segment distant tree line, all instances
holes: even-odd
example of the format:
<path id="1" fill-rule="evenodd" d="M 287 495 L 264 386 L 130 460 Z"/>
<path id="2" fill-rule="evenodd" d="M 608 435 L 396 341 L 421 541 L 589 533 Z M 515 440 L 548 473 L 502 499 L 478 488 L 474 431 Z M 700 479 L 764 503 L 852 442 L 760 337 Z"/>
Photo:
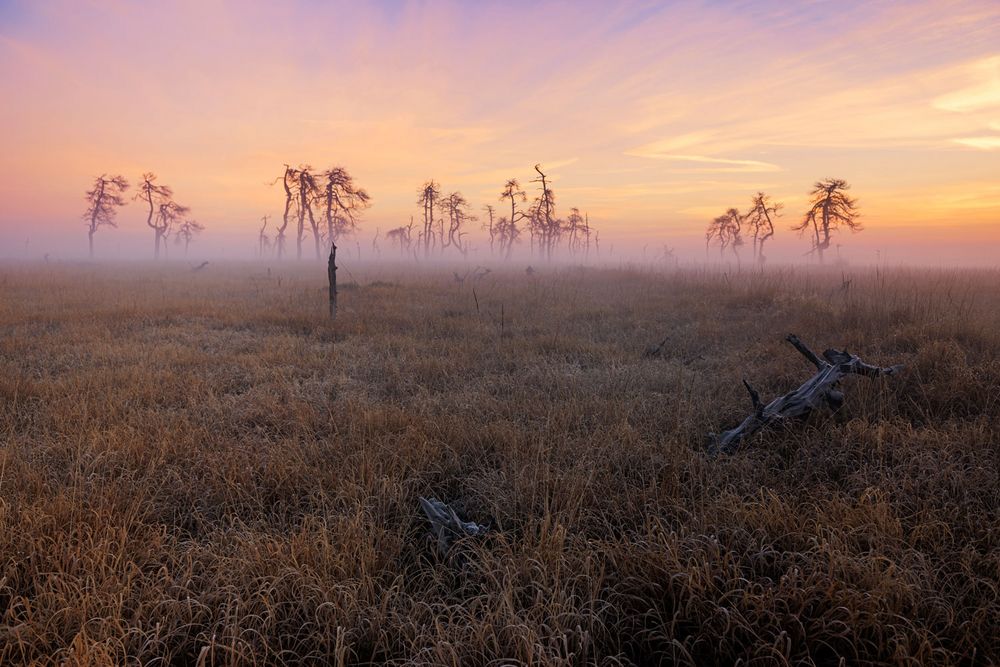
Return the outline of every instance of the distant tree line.
<path id="1" fill-rule="evenodd" d="M 528 233 L 532 256 L 551 260 L 559 248 L 563 248 L 572 256 L 587 255 L 598 239 L 589 222 L 589 217 L 573 207 L 565 219 L 557 217 L 555 196 L 548 177 L 538 164 L 533 167 L 538 176 L 530 182 L 538 184 L 538 193 L 529 206 L 527 194 L 516 178 L 507 179 L 498 197 L 502 209 L 490 204 L 483 205 L 482 227 L 488 236 L 490 255 L 506 260 L 511 258 L 515 244 L 519 243 L 524 231 Z M 403 256 L 423 254 L 425 258 L 454 251 L 465 258 L 472 247 L 467 239 L 469 223 L 479 221 L 466 197 L 460 192 L 444 193 L 439 183 L 432 179 L 427 181 L 418 189 L 416 202 L 420 208 L 420 223 L 418 228 L 412 216 L 408 225 L 390 229 L 385 235 Z"/>
<path id="2" fill-rule="evenodd" d="M 728 248 L 740 265 L 740 248 L 745 245 L 745 236 L 751 236 L 753 244 L 753 260 L 757 265 L 765 264 L 764 245 L 775 233 L 775 221 L 780 215 L 783 204 L 773 201 L 770 196 L 759 191 L 753 197 L 749 209 L 744 213 L 733 207 L 710 222 L 706 230 L 706 258 L 712 245 L 717 245 L 722 258 Z M 824 262 L 824 252 L 830 247 L 833 234 L 843 226 L 853 231 L 861 231 L 856 200 L 846 193 L 851 188 L 845 180 L 829 178 L 815 183 L 810 194 L 810 206 L 800 223 L 791 227 L 801 235 L 809 234 L 812 246 L 808 254 L 816 254 L 820 262 Z"/>
<path id="3" fill-rule="evenodd" d="M 142 175 L 134 199 L 147 207 L 146 225 L 154 231 L 154 259 L 167 252 L 167 241 L 172 235 L 176 245 L 183 244 L 185 256 L 192 241 L 205 227 L 189 217 L 190 209 L 177 203 L 169 186 L 157 184 L 155 174 L 148 172 Z M 116 216 L 118 210 L 126 204 L 124 197 L 130 186 L 124 176 L 103 174 L 95 178 L 93 187 L 85 193 L 86 209 L 83 216 L 88 228 L 89 256 L 94 257 L 94 236 L 101 227 L 117 227 Z"/>
<path id="4" fill-rule="evenodd" d="M 295 167 L 285 164 L 283 174 L 273 182 L 283 184 L 284 209 L 273 239 L 266 233 L 270 215 L 262 216 L 258 237 L 258 256 L 285 257 L 289 225 L 294 223 L 297 259 L 303 259 L 303 247 L 311 236 L 316 259 L 341 239 L 356 232 L 362 213 L 371 205 L 371 198 L 345 168 L 337 166 L 320 171 L 306 164 Z M 531 256 L 549 260 L 562 250 L 572 257 L 589 257 L 592 250 L 600 252 L 598 232 L 589 223 L 589 216 L 573 206 L 565 217 L 557 217 L 556 198 L 549 178 L 539 165 L 534 165 L 536 194 L 529 204 L 528 195 L 517 178 L 507 179 L 497 197 L 498 205 L 483 205 L 482 229 L 487 233 L 490 255 L 509 261 L 515 247 L 527 233 Z M 445 256 L 449 251 L 466 258 L 470 252 L 469 224 L 479 221 L 466 197 L 458 191 L 445 194 L 440 184 L 431 178 L 417 192 L 420 220 L 388 230 L 386 237 L 402 256 Z M 745 213 L 732 207 L 709 223 L 705 233 L 706 257 L 714 244 L 723 258 L 729 250 L 740 265 L 742 249 L 750 238 L 754 265 L 766 263 L 765 246 L 774 236 L 783 205 L 764 192 L 755 193 Z M 792 230 L 810 238 L 812 254 L 822 263 L 836 233 L 842 229 L 861 231 L 857 201 L 847 193 L 851 186 L 843 179 L 829 178 L 816 182 L 810 192 L 809 208 Z M 146 224 L 154 232 L 154 259 L 166 254 L 170 237 L 186 251 L 205 226 L 190 217 L 190 208 L 176 202 L 171 187 L 157 183 L 157 176 L 149 171 L 140 177 L 133 199 L 146 207 Z M 95 234 L 103 227 L 117 227 L 116 214 L 125 204 L 129 183 L 122 175 L 101 174 L 85 194 L 89 253 L 93 258 Z M 673 251 L 665 246 L 663 258 L 676 262 Z M 371 243 L 378 253 L 379 230 Z"/>
<path id="5" fill-rule="evenodd" d="M 266 232 L 269 216 L 261 217 L 262 225 L 258 233 L 258 252 L 262 256 L 273 249 L 275 256 L 280 259 L 286 255 L 287 231 L 290 223 L 295 222 L 296 258 L 302 260 L 304 243 L 311 234 L 316 259 L 321 259 L 323 247 L 329 248 L 341 238 L 355 232 L 362 211 L 371 205 L 371 198 L 367 191 L 356 184 L 351 174 L 344 167 L 333 167 L 319 172 L 309 165 L 294 167 L 286 164 L 282 175 L 274 183 L 281 182 L 284 195 L 284 208 L 280 225 L 276 230 L 273 244 Z"/>

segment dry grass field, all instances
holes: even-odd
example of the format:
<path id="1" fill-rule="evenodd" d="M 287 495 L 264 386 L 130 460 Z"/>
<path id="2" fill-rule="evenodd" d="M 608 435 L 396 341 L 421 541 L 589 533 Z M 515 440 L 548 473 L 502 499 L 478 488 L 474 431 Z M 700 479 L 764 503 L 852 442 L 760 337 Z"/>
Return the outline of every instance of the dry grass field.
<path id="1" fill-rule="evenodd" d="M 762 274 L 624 269 L 501 270 L 459 285 L 448 270 L 417 272 L 410 266 L 345 268 L 338 321 L 326 318 L 325 267 L 312 265 L 211 265 L 197 273 L 185 266 L 6 265 L 0 275 L 0 664 L 150 665 L 337 664 L 996 664 L 1000 652 L 1000 272 L 855 269 L 845 290 L 838 270 L 771 269 Z M 733 456 L 707 457 L 705 433 L 735 426 L 751 409 L 741 378 L 750 380 L 766 400 L 797 386 L 815 371 L 782 337 L 790 331 L 817 350 L 844 346 L 870 363 L 908 365 L 899 377 L 848 379 L 843 410 L 756 437 Z M 418 505 L 419 496 L 436 496 L 492 530 L 439 558 Z M 663 359 L 642 358 L 643 349 L 669 336 Z"/>

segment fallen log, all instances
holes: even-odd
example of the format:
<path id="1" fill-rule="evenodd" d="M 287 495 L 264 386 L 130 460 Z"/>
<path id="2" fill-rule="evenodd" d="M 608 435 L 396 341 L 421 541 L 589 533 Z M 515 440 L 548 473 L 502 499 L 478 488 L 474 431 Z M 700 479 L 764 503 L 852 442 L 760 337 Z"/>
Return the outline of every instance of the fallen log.
<path id="1" fill-rule="evenodd" d="M 758 393 L 746 380 L 742 380 L 749 394 L 754 410 L 739 426 L 719 434 L 709 434 L 709 453 L 714 454 L 735 452 L 742 442 L 764 428 L 790 420 L 804 418 L 814 410 L 827 407 L 835 411 L 843 404 L 844 394 L 836 387 L 844 377 L 851 374 L 872 377 L 895 374 L 904 368 L 901 364 L 885 368 L 867 364 L 845 350 L 828 349 L 819 357 L 792 333 L 785 338 L 790 343 L 817 368 L 817 373 L 798 388 L 773 400 L 766 405 L 762 404 Z"/>

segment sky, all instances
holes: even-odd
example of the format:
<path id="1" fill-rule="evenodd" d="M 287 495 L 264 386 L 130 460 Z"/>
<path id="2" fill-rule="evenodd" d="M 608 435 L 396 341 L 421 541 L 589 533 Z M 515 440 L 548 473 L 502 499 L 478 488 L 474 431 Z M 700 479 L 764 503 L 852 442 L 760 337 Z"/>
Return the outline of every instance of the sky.
<path id="1" fill-rule="evenodd" d="M 495 202 L 505 180 L 517 176 L 527 187 L 539 162 L 551 177 L 561 215 L 574 205 L 587 212 L 608 252 L 655 255 L 666 244 L 684 258 L 704 258 L 704 227 L 730 206 L 746 208 L 753 193 L 763 189 L 785 205 L 772 253 L 799 259 L 810 245 L 789 229 L 802 216 L 812 182 L 825 177 L 846 178 L 859 202 L 865 231 L 836 238 L 850 261 L 869 262 L 877 255 L 921 263 L 996 264 L 1000 245 L 1000 3 L 995 0 L 886 2 L 721 2 L 506 1 L 254 2 L 244 1 L 0 0 L 0 257 L 83 257 L 86 253 L 83 194 L 99 173 L 120 173 L 133 182 L 146 170 L 155 173 L 207 228 L 194 247 L 204 253 L 239 256 L 253 253 L 260 216 L 280 217 L 284 194 L 273 183 L 287 163 L 346 167 L 374 198 L 358 237 L 362 243 L 419 215 L 415 192 L 429 177 L 464 194 L 476 207 Z M 152 232 L 135 202 L 119 212 L 119 228 L 97 233 L 97 256 L 122 258 L 152 254 Z"/>

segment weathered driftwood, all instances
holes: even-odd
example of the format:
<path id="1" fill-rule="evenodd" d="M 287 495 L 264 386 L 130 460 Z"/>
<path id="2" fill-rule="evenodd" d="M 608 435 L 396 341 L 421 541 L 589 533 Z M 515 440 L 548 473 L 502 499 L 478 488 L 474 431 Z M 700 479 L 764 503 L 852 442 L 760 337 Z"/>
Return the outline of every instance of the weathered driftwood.
<path id="1" fill-rule="evenodd" d="M 471 522 L 463 522 L 451 507 L 436 498 L 426 499 L 420 496 L 419 500 L 422 509 L 432 527 L 432 533 L 437 540 L 438 553 L 443 557 L 447 556 L 451 543 L 455 540 L 468 536 L 478 536 L 486 533 L 489 527 Z"/>
<path id="2" fill-rule="evenodd" d="M 710 434 L 710 453 L 730 453 L 736 450 L 742 442 L 764 428 L 790 419 L 803 418 L 816 409 L 827 407 L 835 411 L 842 405 L 845 395 L 836 387 L 845 376 L 854 374 L 872 377 L 895 374 L 902 369 L 901 365 L 884 368 L 867 364 L 846 350 L 840 351 L 828 349 L 819 357 L 792 333 L 785 338 L 790 343 L 817 368 L 817 373 L 798 388 L 773 400 L 766 405 L 762 404 L 758 393 L 747 381 L 743 381 L 755 410 L 737 427 L 719 434 Z"/>
<path id="3" fill-rule="evenodd" d="M 328 260 L 329 303 L 329 314 L 331 319 L 335 319 L 337 314 L 337 282 L 336 273 L 337 269 L 336 262 L 336 252 L 337 248 L 335 243 L 331 243 L 331 248 Z"/>

